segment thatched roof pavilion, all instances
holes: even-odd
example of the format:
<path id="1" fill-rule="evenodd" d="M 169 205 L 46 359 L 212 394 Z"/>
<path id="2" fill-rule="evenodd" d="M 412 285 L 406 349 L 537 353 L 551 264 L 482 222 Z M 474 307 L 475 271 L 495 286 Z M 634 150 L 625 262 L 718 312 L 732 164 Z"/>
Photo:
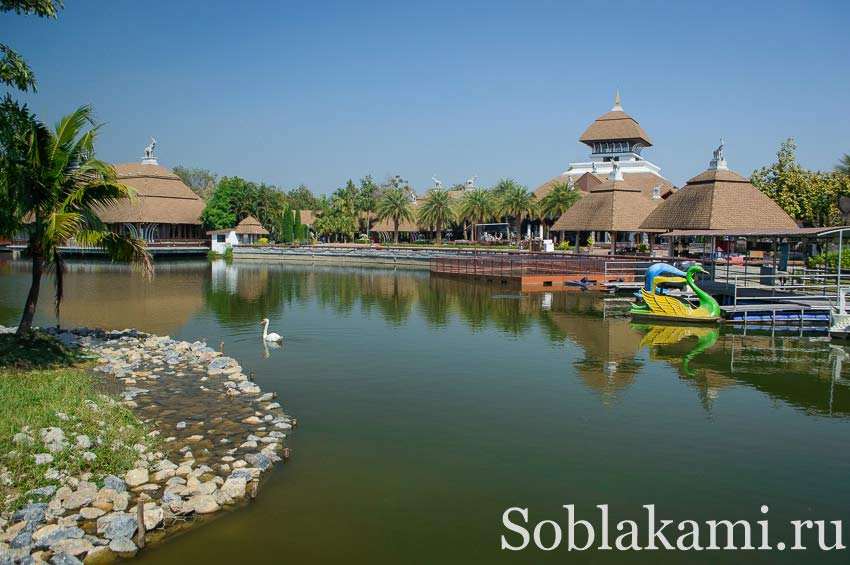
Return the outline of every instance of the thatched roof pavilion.
<path id="1" fill-rule="evenodd" d="M 579 232 L 611 232 L 611 241 L 616 242 L 616 232 L 629 232 L 652 231 L 643 229 L 641 225 L 648 215 L 653 212 L 661 201 L 660 195 L 650 196 L 638 188 L 632 188 L 630 181 L 624 181 L 619 167 L 615 164 L 608 180 L 592 190 L 557 219 L 551 227 L 551 231 L 569 231 L 577 233 L 577 241 Z M 616 250 L 612 244 L 612 253 Z"/>
<path id="2" fill-rule="evenodd" d="M 619 92 L 613 109 L 596 119 L 579 138 L 581 142 L 590 145 L 595 142 L 603 142 L 611 140 L 628 141 L 634 143 L 641 143 L 645 148 L 653 145 L 649 137 L 637 121 L 624 111 L 620 105 Z"/>
<path id="3" fill-rule="evenodd" d="M 220 234 L 226 234 L 234 231 L 237 235 L 250 235 L 267 236 L 270 232 L 264 228 L 260 222 L 254 217 L 249 215 L 244 218 L 237 224 L 235 228 L 230 228 L 208 231 L 207 235 Z"/>
<path id="4" fill-rule="evenodd" d="M 747 230 L 757 226 L 761 229 L 795 229 L 798 225 L 782 208 L 743 177 L 729 170 L 723 157 L 722 143 L 712 160 L 708 170 L 689 180 L 684 187 L 669 197 L 643 221 L 640 229 L 682 230 Z"/>
<path id="5" fill-rule="evenodd" d="M 185 185 L 179 177 L 167 169 L 157 164 L 128 163 L 114 165 L 118 181 L 135 189 L 138 197 L 134 203 L 124 199 L 98 214 L 105 223 L 132 222 L 150 222 L 201 225 L 200 216 L 205 206 L 204 201 Z"/>

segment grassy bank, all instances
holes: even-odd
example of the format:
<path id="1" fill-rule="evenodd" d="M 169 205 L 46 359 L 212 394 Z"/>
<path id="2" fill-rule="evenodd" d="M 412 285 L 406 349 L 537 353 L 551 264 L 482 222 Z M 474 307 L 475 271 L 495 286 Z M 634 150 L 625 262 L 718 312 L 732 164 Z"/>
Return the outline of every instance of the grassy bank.
<path id="1" fill-rule="evenodd" d="M 50 485 L 59 486 L 68 478 L 90 473 L 95 482 L 109 474 L 121 475 L 133 467 L 140 455 L 134 446 L 143 444 L 147 450 L 155 447 L 155 441 L 145 435 L 149 430 L 137 420 L 130 410 L 119 405 L 115 399 L 101 393 L 89 366 L 78 364 L 78 355 L 49 337 L 41 335 L 19 344 L 12 336 L 2 335 L 0 339 L 0 511 L 6 512 L 40 497 L 24 495 L 30 490 Z"/>

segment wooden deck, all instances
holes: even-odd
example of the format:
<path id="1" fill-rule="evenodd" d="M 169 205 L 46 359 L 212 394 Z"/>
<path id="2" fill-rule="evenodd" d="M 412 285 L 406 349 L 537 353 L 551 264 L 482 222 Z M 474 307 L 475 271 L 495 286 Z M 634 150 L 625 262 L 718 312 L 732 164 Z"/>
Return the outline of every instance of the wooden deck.
<path id="1" fill-rule="evenodd" d="M 592 284 L 588 289 L 603 290 L 605 284 L 615 278 L 624 282 L 633 281 L 642 274 L 643 269 L 632 268 L 618 269 L 615 276 L 606 270 L 606 265 L 615 262 L 630 264 L 634 262 L 634 258 L 587 255 L 543 254 L 530 253 L 519 255 L 504 255 L 482 254 L 469 256 L 432 258 L 430 265 L 430 272 L 435 275 L 462 278 L 485 282 L 518 286 L 524 292 L 560 290 L 584 290 L 575 283 L 585 281 Z"/>

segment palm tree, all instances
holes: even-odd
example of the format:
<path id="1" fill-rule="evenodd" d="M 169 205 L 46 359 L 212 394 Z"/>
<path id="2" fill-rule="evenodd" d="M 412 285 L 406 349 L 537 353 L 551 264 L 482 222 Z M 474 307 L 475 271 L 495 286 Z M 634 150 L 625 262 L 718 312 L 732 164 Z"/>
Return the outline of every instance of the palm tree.
<path id="1" fill-rule="evenodd" d="M 2 235 L 8 237 L 23 233 L 28 234 L 27 254 L 32 258 L 32 282 L 17 333 L 22 336 L 30 332 L 39 296 L 41 278 L 45 269 L 55 277 L 55 304 L 57 319 L 63 294 L 64 262 L 60 246 L 73 239 L 80 245 L 102 248 L 114 260 L 128 261 L 150 275 L 152 271 L 151 258 L 143 240 L 110 232 L 95 211 L 114 205 L 122 199 L 135 196 L 133 189 L 117 182 L 114 167 L 94 157 L 94 141 L 99 128 L 93 120 L 91 107 L 84 106 L 60 120 L 52 131 L 25 109 L 6 99 L 0 110 L 0 122 L 10 113 L 27 116 L 16 133 L 0 135 L 0 198 L 6 205 L 0 210 Z"/>
<path id="2" fill-rule="evenodd" d="M 495 215 L 496 211 L 492 195 L 487 189 L 473 189 L 471 190 L 466 190 L 460 202 L 458 211 L 460 216 L 469 220 L 473 225 L 473 238 L 476 243 L 478 239 L 474 229 L 475 224 L 483 222 Z"/>
<path id="3" fill-rule="evenodd" d="M 394 188 L 385 192 L 378 202 L 376 208 L 377 217 L 381 220 L 392 218 L 394 227 L 393 243 L 397 244 L 398 240 L 399 222 L 403 220 L 412 221 L 414 216 L 410 197 L 407 191 L 401 188 Z"/>
<path id="4" fill-rule="evenodd" d="M 494 204 L 496 208 L 493 215 L 498 215 L 503 217 L 505 223 L 508 223 L 508 219 L 509 211 L 502 208 L 501 204 L 503 195 L 507 192 L 514 190 L 521 185 L 513 179 L 507 178 L 509 179 L 501 178 L 492 188 L 492 193 L 494 200 Z"/>
<path id="5" fill-rule="evenodd" d="M 553 184 L 550 192 L 543 197 L 540 201 L 540 212 L 551 219 L 557 219 L 562 215 L 577 202 L 581 199 L 581 194 L 570 181 L 561 181 Z"/>
<path id="6" fill-rule="evenodd" d="M 836 172 L 838 172 L 844 175 L 850 176 L 850 153 L 845 153 L 841 158 L 838 165 L 835 168 Z"/>
<path id="7" fill-rule="evenodd" d="M 499 201 L 499 206 L 505 213 L 514 217 L 515 223 L 515 229 L 517 240 L 517 246 L 520 247 L 521 239 L 520 233 L 522 221 L 525 214 L 533 214 L 536 210 L 537 205 L 536 196 L 529 191 L 527 187 L 513 183 L 502 191 Z"/>
<path id="8" fill-rule="evenodd" d="M 447 190 L 440 188 L 433 188 L 427 192 L 418 210 L 418 223 L 423 226 L 434 227 L 436 232 L 436 244 L 440 246 L 441 242 L 442 228 L 452 222 L 455 216 L 454 204 Z"/>

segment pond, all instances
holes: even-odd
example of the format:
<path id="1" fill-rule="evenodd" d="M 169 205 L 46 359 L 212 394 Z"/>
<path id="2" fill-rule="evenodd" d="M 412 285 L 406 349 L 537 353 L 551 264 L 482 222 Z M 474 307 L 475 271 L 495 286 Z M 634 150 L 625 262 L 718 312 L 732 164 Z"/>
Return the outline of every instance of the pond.
<path id="1" fill-rule="evenodd" d="M 203 338 L 238 359 L 265 391 L 276 391 L 285 409 L 299 419 L 299 428 L 291 438 L 292 458 L 264 480 L 257 501 L 140 555 L 141 562 L 460 563 L 531 563 L 552 562 L 633 563 L 846 562 L 846 551 L 643 552 L 540 550 L 532 544 L 522 552 L 500 551 L 501 535 L 516 545 L 522 538 L 502 526 L 502 512 L 513 506 L 529 508 L 530 529 L 543 519 L 567 526 L 566 505 L 575 504 L 576 516 L 597 524 L 600 504 L 609 504 L 612 525 L 624 519 L 646 522 L 643 505 L 654 504 L 658 515 L 674 520 L 765 520 L 759 508 L 767 504 L 771 543 L 790 539 L 790 520 L 850 520 L 850 370 L 847 349 L 828 343 L 822 335 L 744 334 L 728 329 L 638 325 L 611 315 L 601 294 L 575 292 L 519 294 L 506 287 L 430 277 L 428 272 L 353 267 L 175 262 L 158 262 L 156 278 L 147 283 L 124 267 L 95 262 L 70 262 L 61 314 L 61 325 L 117 328 L 133 327 L 188 340 Z M 0 261 L 0 324 L 16 325 L 30 278 L 26 262 Z M 36 323 L 55 325 L 49 285 L 45 285 Z M 285 338 L 281 348 L 266 348 L 261 338 L 261 318 Z M 553 528 L 541 530 L 546 545 L 553 541 Z M 810 535 L 806 545 L 817 546 L 816 535 Z"/>

